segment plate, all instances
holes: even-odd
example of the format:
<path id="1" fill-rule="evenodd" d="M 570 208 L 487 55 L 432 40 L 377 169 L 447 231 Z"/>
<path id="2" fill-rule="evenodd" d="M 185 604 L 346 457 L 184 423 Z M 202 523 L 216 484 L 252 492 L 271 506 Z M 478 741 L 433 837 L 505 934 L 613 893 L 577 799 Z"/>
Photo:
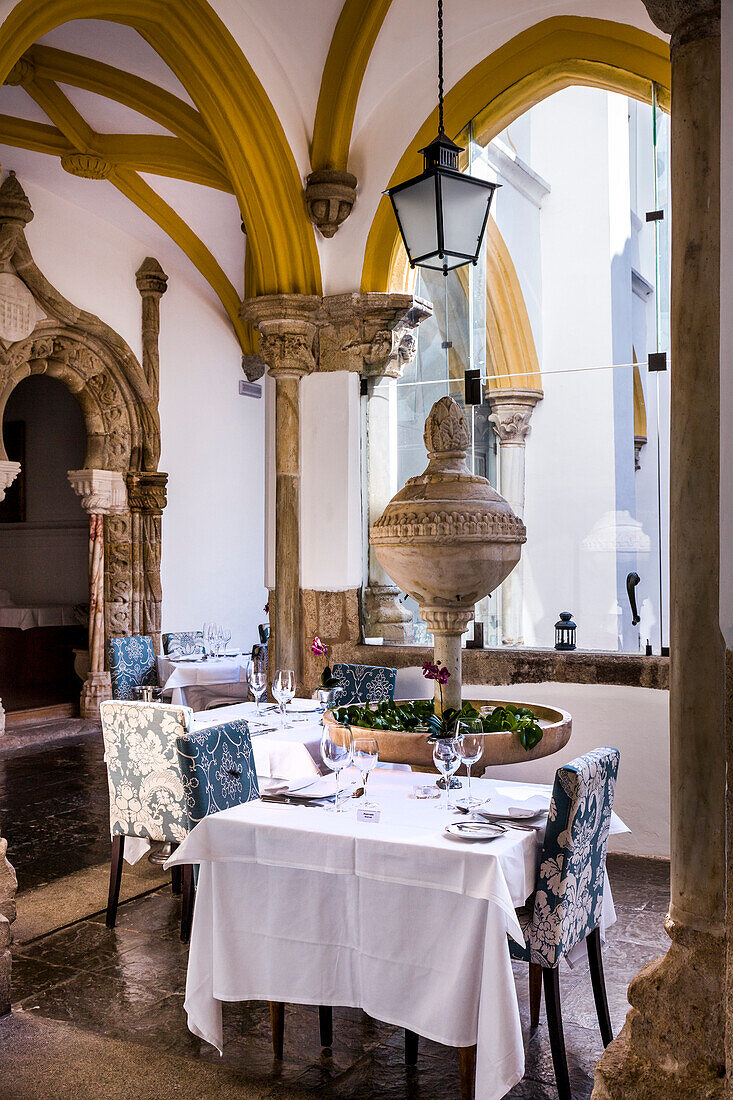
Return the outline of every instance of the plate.
<path id="1" fill-rule="evenodd" d="M 501 812 L 493 810 L 478 808 L 474 810 L 476 814 L 489 820 L 496 818 L 503 820 L 527 821 L 535 819 L 547 813 L 548 809 L 541 809 L 513 806 L 509 806 L 505 812 Z"/>
<path id="2" fill-rule="evenodd" d="M 506 827 L 499 824 L 484 822 L 459 821 L 450 823 L 445 829 L 446 835 L 453 839 L 457 839 L 465 841 L 477 841 L 492 840 L 504 835 L 507 831 Z"/>

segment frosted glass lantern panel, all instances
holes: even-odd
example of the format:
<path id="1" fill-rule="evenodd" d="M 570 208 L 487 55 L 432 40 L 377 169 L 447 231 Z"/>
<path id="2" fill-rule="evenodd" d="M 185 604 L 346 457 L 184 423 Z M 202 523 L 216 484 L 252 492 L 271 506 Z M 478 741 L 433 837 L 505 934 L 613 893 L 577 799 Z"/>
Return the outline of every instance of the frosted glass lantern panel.
<path id="1" fill-rule="evenodd" d="M 403 189 L 391 196 L 408 250 L 411 260 L 415 260 L 422 256 L 437 253 L 438 247 L 436 211 L 436 191 L 434 177 L 429 177 Z"/>
<path id="2" fill-rule="evenodd" d="M 459 253 L 465 256 L 474 257 L 478 250 L 479 238 L 484 225 L 488 206 L 493 193 L 491 189 L 470 182 L 468 178 L 454 179 L 444 177 L 441 182 L 442 196 L 444 247 L 448 253 Z M 455 266 L 448 259 L 448 267 Z"/>

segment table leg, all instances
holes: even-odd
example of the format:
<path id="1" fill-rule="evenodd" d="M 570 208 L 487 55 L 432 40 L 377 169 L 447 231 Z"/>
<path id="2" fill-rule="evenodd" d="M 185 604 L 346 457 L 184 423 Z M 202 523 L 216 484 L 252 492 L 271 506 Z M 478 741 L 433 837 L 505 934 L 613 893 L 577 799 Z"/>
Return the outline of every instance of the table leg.
<path id="1" fill-rule="evenodd" d="M 280 1002 L 270 1002 L 270 1013 L 273 1050 L 276 1059 L 282 1060 L 283 1056 L 284 1042 L 284 1003 Z"/>
<path id="2" fill-rule="evenodd" d="M 473 1100 L 475 1085 L 476 1053 L 476 1045 L 459 1048 L 459 1066 L 460 1078 L 461 1100 Z"/>

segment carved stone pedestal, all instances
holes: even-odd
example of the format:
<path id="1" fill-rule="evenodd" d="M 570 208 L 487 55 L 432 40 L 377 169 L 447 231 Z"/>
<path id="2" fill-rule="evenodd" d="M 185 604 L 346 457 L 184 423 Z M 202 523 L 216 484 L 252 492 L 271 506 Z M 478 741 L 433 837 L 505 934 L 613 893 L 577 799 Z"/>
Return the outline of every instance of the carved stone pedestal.
<path id="1" fill-rule="evenodd" d="M 80 715 L 85 718 L 99 718 L 99 706 L 101 702 L 112 698 L 111 682 L 109 672 L 103 671 L 101 672 L 90 672 L 82 687 L 80 703 Z"/>
<path id="2" fill-rule="evenodd" d="M 720 991 L 725 962 L 725 937 L 697 931 L 668 919 L 664 925 L 673 942 L 667 954 L 644 967 L 630 985 L 628 997 L 632 1007 L 621 1033 L 607 1049 L 596 1070 L 593 1100 L 625 1100 L 642 1097 L 648 1100 L 720 1100 L 725 1094 L 725 1013 Z"/>
<path id="3" fill-rule="evenodd" d="M 17 890 L 17 880 L 14 869 L 6 858 L 7 841 L 0 836 L 0 1016 L 7 1014 L 10 1010 L 11 998 L 10 990 L 11 974 L 11 956 L 10 952 L 11 936 L 11 926 L 16 917 L 15 897 Z"/>
<path id="4" fill-rule="evenodd" d="M 399 644 L 411 644 L 413 640 L 413 629 L 412 616 L 400 599 L 400 592 L 396 586 L 388 584 L 370 584 L 364 591 L 364 610 L 365 632 L 369 638 L 382 638 L 384 642 L 393 642 Z"/>

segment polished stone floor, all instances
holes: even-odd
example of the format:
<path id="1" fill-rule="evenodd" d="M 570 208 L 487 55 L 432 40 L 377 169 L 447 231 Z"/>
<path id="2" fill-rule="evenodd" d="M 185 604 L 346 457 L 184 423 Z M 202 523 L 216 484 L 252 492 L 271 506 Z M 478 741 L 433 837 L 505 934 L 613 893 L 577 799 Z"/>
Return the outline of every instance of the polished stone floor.
<path id="1" fill-rule="evenodd" d="M 457 1052 L 423 1041 L 418 1067 L 404 1068 L 402 1033 L 349 1008 L 334 1010 L 334 1047 L 329 1053 L 319 1050 L 317 1009 L 292 1006 L 286 1012 L 285 1056 L 282 1062 L 272 1060 L 267 1006 L 260 1004 L 225 1005 L 225 1057 L 188 1033 L 183 1006 L 187 951 L 178 938 L 179 901 L 167 887 L 121 905 L 116 930 L 106 930 L 103 912 L 14 949 L 13 998 L 15 1009 L 49 1021 L 62 1021 L 96 1037 L 127 1040 L 151 1050 L 177 1055 L 195 1078 L 196 1066 L 204 1062 L 228 1068 L 232 1076 L 232 1097 L 237 1097 L 236 1081 L 262 1084 L 262 1097 L 271 1096 L 276 1085 L 328 1100 L 457 1100 L 459 1094 Z M 99 743 L 91 739 L 85 744 L 0 763 L 0 819 L 22 890 L 108 858 L 106 782 Z M 618 915 L 605 951 L 606 976 L 614 1029 L 619 1030 L 627 1012 L 626 987 L 640 966 L 667 949 L 663 923 L 668 897 L 668 864 L 611 855 L 609 869 Z M 593 1067 L 602 1050 L 588 974 L 585 969 L 562 973 L 562 1001 L 574 1100 L 586 1100 L 591 1094 Z M 545 1100 L 556 1096 L 546 1023 L 533 1032 L 528 1028 L 526 966 L 515 964 L 527 1052 L 525 1080 L 508 1094 L 510 1100 Z M 37 1066 L 38 1096 L 43 1098 L 44 1066 Z"/>

